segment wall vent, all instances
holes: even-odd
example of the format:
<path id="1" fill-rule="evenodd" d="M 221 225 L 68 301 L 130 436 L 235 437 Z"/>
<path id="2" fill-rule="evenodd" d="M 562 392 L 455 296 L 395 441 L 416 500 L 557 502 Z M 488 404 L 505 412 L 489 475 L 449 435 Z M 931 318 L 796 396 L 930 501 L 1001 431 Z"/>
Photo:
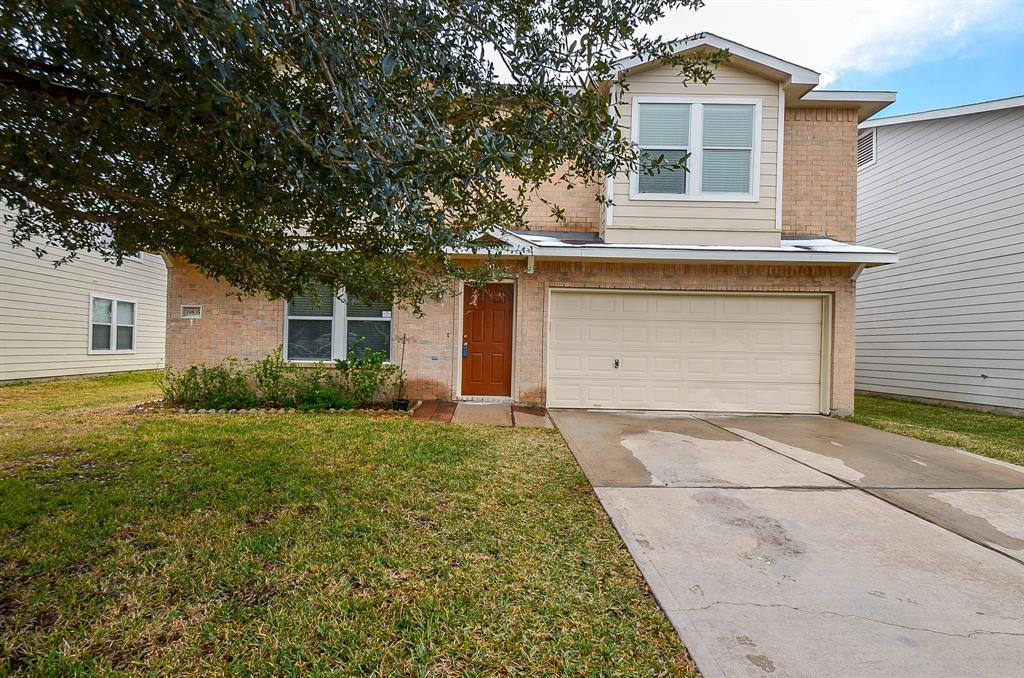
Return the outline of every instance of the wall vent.
<path id="1" fill-rule="evenodd" d="M 202 319 L 202 305 L 182 305 L 180 316 L 183 319 Z"/>
<path id="2" fill-rule="evenodd" d="M 858 169 L 874 164 L 876 156 L 876 130 L 873 128 L 864 132 L 858 137 L 857 148 L 857 165 Z"/>

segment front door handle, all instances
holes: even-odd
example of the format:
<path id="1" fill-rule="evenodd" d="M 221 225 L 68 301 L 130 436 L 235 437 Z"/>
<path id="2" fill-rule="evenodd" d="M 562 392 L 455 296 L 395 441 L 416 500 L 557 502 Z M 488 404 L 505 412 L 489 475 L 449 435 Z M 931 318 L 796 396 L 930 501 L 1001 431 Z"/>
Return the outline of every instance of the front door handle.
<path id="1" fill-rule="evenodd" d="M 616 369 L 618 369 L 620 364 L 620 360 L 617 358 L 615 358 L 613 362 L 613 367 Z"/>
<path id="2" fill-rule="evenodd" d="M 464 358 L 468 357 L 469 351 L 468 343 L 464 342 L 462 350 L 462 357 Z"/>

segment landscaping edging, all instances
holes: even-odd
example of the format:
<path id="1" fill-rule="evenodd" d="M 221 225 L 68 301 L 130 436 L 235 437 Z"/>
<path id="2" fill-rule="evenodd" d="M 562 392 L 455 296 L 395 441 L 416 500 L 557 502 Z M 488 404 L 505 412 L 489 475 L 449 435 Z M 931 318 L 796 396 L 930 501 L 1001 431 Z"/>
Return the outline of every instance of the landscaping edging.
<path id="1" fill-rule="evenodd" d="M 129 412 L 137 414 L 167 413 L 184 414 L 306 414 L 329 413 L 363 412 L 386 413 L 404 416 L 410 415 L 412 411 L 397 411 L 385 406 L 375 406 L 345 409 L 333 408 L 302 410 L 297 408 L 273 407 L 227 409 L 201 408 L 191 408 L 175 407 L 161 401 L 153 401 L 137 405 L 129 409 Z"/>

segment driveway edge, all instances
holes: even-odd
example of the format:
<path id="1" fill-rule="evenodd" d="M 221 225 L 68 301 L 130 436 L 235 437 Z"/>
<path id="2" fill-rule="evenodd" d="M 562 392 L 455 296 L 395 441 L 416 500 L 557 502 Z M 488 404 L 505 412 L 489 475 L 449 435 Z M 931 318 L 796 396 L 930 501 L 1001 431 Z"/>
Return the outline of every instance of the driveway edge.
<path id="1" fill-rule="evenodd" d="M 697 630 L 677 601 L 654 564 L 645 554 L 620 512 L 605 501 L 602 495 L 603 488 L 593 487 L 595 494 L 644 578 L 656 601 L 682 641 L 688 652 L 700 671 L 703 678 L 729 678 L 704 642 Z"/>

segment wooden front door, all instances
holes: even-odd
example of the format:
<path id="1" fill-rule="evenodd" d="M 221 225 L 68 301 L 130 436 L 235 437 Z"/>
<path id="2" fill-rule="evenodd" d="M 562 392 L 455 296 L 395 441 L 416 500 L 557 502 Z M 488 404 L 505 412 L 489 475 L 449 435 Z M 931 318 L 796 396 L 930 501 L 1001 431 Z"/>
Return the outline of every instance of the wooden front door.
<path id="1" fill-rule="evenodd" d="M 464 293 L 464 303 L 461 394 L 467 396 L 511 396 L 512 329 L 514 294 L 513 284 L 498 283 L 479 288 L 466 287 Z"/>

